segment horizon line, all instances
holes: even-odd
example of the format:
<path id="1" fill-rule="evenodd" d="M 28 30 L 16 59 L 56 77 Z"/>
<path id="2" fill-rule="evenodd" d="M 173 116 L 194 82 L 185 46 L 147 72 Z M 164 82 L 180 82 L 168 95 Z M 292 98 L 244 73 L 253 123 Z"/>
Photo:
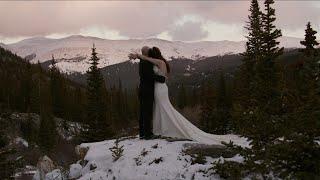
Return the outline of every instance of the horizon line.
<path id="1" fill-rule="evenodd" d="M 11 45 L 14 44 L 19 43 L 26 40 L 40 38 L 51 40 L 60 40 L 69 38 L 75 36 L 87 38 L 95 38 L 103 40 L 116 41 L 120 41 L 139 40 L 149 40 L 153 39 L 171 42 L 175 42 L 190 43 L 209 42 L 221 42 L 225 41 L 234 42 L 244 42 L 247 40 L 226 40 L 215 40 L 217 41 L 211 40 L 203 40 L 191 41 L 173 40 L 164 39 L 156 37 L 138 38 L 119 39 L 110 39 L 94 36 L 89 36 L 78 34 L 75 34 L 71 35 L 67 35 L 69 36 L 55 38 L 46 36 L 38 36 L 26 37 L 22 39 L 17 40 L 16 42 L 8 43 L 1 42 L 3 40 L 1 39 L 0 39 L 0 43 L 7 45 Z M 294 38 L 299 39 L 303 39 L 303 37 L 287 36 L 282 36 L 280 37 Z"/>

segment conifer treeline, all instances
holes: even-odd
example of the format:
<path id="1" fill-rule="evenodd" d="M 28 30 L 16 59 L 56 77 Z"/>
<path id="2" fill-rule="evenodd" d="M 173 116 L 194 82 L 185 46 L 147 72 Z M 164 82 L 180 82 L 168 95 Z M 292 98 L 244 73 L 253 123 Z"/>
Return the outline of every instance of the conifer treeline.
<path id="1" fill-rule="evenodd" d="M 200 108 L 201 112 L 200 117 L 200 126 L 204 131 L 215 134 L 223 134 L 232 133 L 233 129 L 231 114 L 232 110 L 232 98 L 231 85 L 226 84 L 226 74 L 221 70 L 218 74 L 219 77 L 217 82 L 215 85 L 213 82 L 209 81 L 202 84 L 200 90 L 198 97 L 200 97 Z"/>
<path id="2" fill-rule="evenodd" d="M 236 149 L 244 158 L 244 163 L 229 162 L 217 163 L 214 169 L 224 178 L 232 178 L 246 177 L 251 175 L 265 179 L 268 178 L 303 179 L 315 179 L 320 176 L 320 147 L 316 140 L 320 135 L 320 74 L 319 63 L 320 59 L 317 47 L 316 35 L 316 31 L 312 29 L 310 22 L 307 25 L 305 40 L 300 42 L 305 47 L 300 55 L 300 61 L 295 64 L 282 64 L 277 60 L 283 51 L 277 40 L 281 35 L 281 31 L 275 27 L 274 23 L 276 19 L 275 10 L 272 6 L 275 2 L 272 0 L 265 0 L 264 5 L 265 7 L 264 12 L 260 11 L 258 0 L 251 0 L 249 20 L 246 27 L 248 32 L 246 48 L 246 52 L 242 54 L 244 57 L 235 80 L 232 118 L 234 131 L 248 138 L 251 142 L 251 149 L 245 149 L 231 145 L 229 146 Z"/>
<path id="3" fill-rule="evenodd" d="M 87 98 L 87 92 L 91 91 L 80 85 L 70 81 L 57 69 L 54 57 L 52 58 L 52 62 L 49 70 L 47 71 L 42 68 L 40 64 L 31 64 L 23 59 L 7 50 L 0 48 L 0 82 L 1 86 L 0 93 L 0 113 L 15 112 L 37 113 L 41 116 L 40 131 L 36 136 L 32 135 L 30 142 L 34 141 L 39 143 L 45 150 L 49 150 L 54 144 L 56 137 L 54 117 L 59 117 L 67 121 L 83 123 L 89 122 L 92 115 L 88 109 L 90 103 L 94 103 L 91 99 Z M 109 123 L 112 129 L 118 130 L 129 127 L 137 123 L 137 98 L 135 92 L 129 92 L 121 87 L 121 81 L 119 86 L 115 86 L 110 89 L 102 89 L 104 95 L 98 98 L 100 108 L 105 111 L 103 115 Z M 48 144 L 50 137 L 52 141 Z M 102 78 L 103 83 L 105 83 Z"/>

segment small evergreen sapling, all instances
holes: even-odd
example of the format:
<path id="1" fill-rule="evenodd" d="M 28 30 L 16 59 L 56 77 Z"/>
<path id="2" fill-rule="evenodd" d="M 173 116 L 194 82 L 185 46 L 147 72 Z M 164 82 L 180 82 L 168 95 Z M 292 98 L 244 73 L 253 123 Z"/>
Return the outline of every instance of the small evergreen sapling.
<path id="1" fill-rule="evenodd" d="M 123 144 L 121 147 L 119 144 L 120 140 L 118 139 L 115 140 L 115 145 L 112 147 L 108 149 L 112 152 L 113 160 L 114 162 L 118 160 L 119 158 L 123 156 L 123 150 L 124 152 Z"/>

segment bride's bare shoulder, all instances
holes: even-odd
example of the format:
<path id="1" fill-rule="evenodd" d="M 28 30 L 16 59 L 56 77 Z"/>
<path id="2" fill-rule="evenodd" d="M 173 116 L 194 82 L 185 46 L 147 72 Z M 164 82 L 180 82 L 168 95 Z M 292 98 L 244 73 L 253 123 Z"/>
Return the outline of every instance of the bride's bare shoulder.
<path id="1" fill-rule="evenodd" d="M 161 62 L 161 67 L 160 68 L 162 72 L 163 72 L 166 77 L 168 76 L 168 72 L 167 67 L 165 62 L 163 62 L 162 64 Z"/>

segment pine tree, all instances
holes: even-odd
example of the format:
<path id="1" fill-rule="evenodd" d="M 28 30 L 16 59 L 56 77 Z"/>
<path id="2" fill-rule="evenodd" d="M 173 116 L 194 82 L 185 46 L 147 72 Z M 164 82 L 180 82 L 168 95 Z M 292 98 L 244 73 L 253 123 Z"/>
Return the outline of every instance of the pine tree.
<path id="1" fill-rule="evenodd" d="M 52 114 L 52 113 L 46 110 L 42 109 L 40 115 L 40 121 L 39 138 L 39 142 L 41 149 L 45 152 L 51 152 L 52 150 L 56 144 L 57 140 L 56 123 Z"/>
<path id="2" fill-rule="evenodd" d="M 31 97 L 32 87 L 32 68 L 30 62 L 26 62 L 26 68 L 25 75 L 23 79 L 22 100 L 23 98 L 23 109 L 22 111 L 26 112 L 30 112 Z"/>
<path id="3" fill-rule="evenodd" d="M 245 64 L 250 68 L 252 68 L 254 64 L 261 55 L 262 45 L 262 37 L 263 31 L 262 26 L 262 22 L 261 17 L 262 19 L 262 13 L 260 10 L 260 8 L 257 0 L 252 0 L 251 3 L 250 8 L 249 10 L 251 14 L 248 17 L 249 20 L 246 25 L 245 28 L 248 32 L 246 45 L 246 50 L 242 55 L 247 58 L 245 58 L 244 63 Z"/>
<path id="4" fill-rule="evenodd" d="M 284 113 L 282 119 L 284 122 L 282 126 L 284 133 L 283 138 L 284 140 L 268 147 L 269 155 L 272 163 L 270 167 L 277 167 L 276 171 L 281 178 L 293 177 L 289 179 L 313 179 L 320 176 L 320 155 L 320 146 L 315 142 L 315 138 L 320 136 L 320 95 L 319 97 L 320 84 L 319 73 L 320 71 L 318 63 L 320 59 L 309 46 L 303 49 L 304 55 L 302 58 L 304 62 L 303 66 L 296 67 L 292 67 L 281 73 L 286 75 L 286 77 L 282 77 L 283 81 L 282 88 L 282 101 Z"/>
<path id="5" fill-rule="evenodd" d="M 320 44 L 316 41 L 316 37 L 317 31 L 313 30 L 313 29 L 310 22 L 308 22 L 307 27 L 305 31 L 305 37 L 304 41 L 299 42 L 304 46 L 305 46 L 305 49 L 303 49 L 304 54 L 307 56 L 315 55 L 316 51 L 315 46 L 319 45 Z"/>
<path id="6" fill-rule="evenodd" d="M 106 98 L 106 88 L 104 82 L 103 76 L 98 68 L 99 59 L 97 55 L 95 46 L 93 44 L 92 52 L 92 56 L 90 60 L 92 64 L 87 72 L 87 96 L 88 100 L 87 111 L 86 126 L 87 130 L 84 133 L 84 141 L 98 141 L 103 140 L 112 135 L 109 124 L 107 122 L 107 112 L 106 105 L 107 107 Z"/>
<path id="7" fill-rule="evenodd" d="M 121 123 L 121 127 L 123 127 L 123 125 L 127 123 L 126 114 L 127 114 L 126 109 L 126 104 L 124 95 L 124 91 L 123 91 L 121 79 L 119 79 L 118 84 L 118 90 L 116 92 L 116 104 L 117 104 L 115 108 L 117 109 L 117 113 L 119 118 L 119 123 Z"/>
<path id="8" fill-rule="evenodd" d="M 52 56 L 50 72 L 50 84 L 52 101 L 53 113 L 58 117 L 62 117 L 66 118 L 66 113 L 63 112 L 66 110 L 65 103 L 66 97 L 63 95 L 66 93 L 66 89 L 65 85 L 64 80 L 61 75 L 58 68 L 56 66 L 56 62 L 53 55 Z"/>
<path id="9" fill-rule="evenodd" d="M 39 138 L 39 142 L 41 149 L 45 152 L 50 152 L 55 145 L 56 145 L 57 139 L 57 135 L 56 124 L 52 111 L 52 106 L 50 89 L 48 84 L 44 82 L 40 84 L 40 121 Z"/>
<path id="10" fill-rule="evenodd" d="M 316 51 L 315 46 L 319 44 L 316 40 L 316 33 L 311 27 L 310 22 L 309 22 L 306 30 L 305 41 L 300 42 L 306 47 L 303 49 L 304 55 L 304 63 L 303 67 L 299 71 L 298 77 L 299 75 L 299 93 L 300 99 L 304 102 L 301 105 L 300 110 L 302 110 L 300 120 L 304 123 L 305 127 L 301 132 L 312 139 L 319 135 L 320 121 L 319 119 L 320 115 L 320 68 L 319 64 L 320 58 L 319 54 Z"/>
<path id="11" fill-rule="evenodd" d="M 28 141 L 30 144 L 30 142 L 35 143 L 37 142 L 38 133 L 37 132 L 38 129 L 36 125 L 33 121 L 33 119 L 30 112 L 29 114 L 28 112 L 26 121 L 21 122 L 20 129 L 22 133 L 22 137 Z"/>
<path id="12" fill-rule="evenodd" d="M 109 103 L 110 101 L 110 107 L 114 107 L 108 109 L 108 119 L 110 119 L 112 123 L 114 129 L 119 127 L 119 123 L 120 119 L 118 108 L 115 107 L 118 107 L 118 99 L 117 97 L 118 91 L 115 86 L 114 84 L 112 85 L 109 91 L 108 98 L 107 96 Z"/>
<path id="13" fill-rule="evenodd" d="M 44 80 L 42 67 L 40 63 L 39 60 L 36 66 L 36 72 L 35 77 L 32 83 L 33 85 L 31 91 L 30 109 L 31 111 L 32 112 L 40 114 L 40 105 L 41 101 L 40 100 L 41 90 L 41 86 Z"/>
<path id="14" fill-rule="evenodd" d="M 128 97 L 128 93 L 126 88 L 124 88 L 123 93 L 123 107 L 124 111 L 123 109 L 124 114 L 123 115 L 124 123 L 127 124 L 129 123 L 127 118 L 130 118 L 131 114 L 129 107 Z"/>
<path id="15" fill-rule="evenodd" d="M 246 46 L 246 51 L 240 55 L 242 55 L 242 63 L 236 76 L 236 80 L 235 102 L 235 110 L 233 114 L 236 124 L 235 123 L 236 128 L 239 133 L 243 133 L 245 127 L 247 127 L 246 123 L 250 123 L 250 120 L 246 118 L 248 118 L 247 113 L 253 110 L 256 105 L 256 101 L 253 96 L 253 92 L 255 92 L 256 81 L 255 80 L 257 62 L 261 61 L 262 55 L 263 38 L 262 13 L 260 10 L 259 4 L 257 0 L 252 0 L 249 11 L 250 11 L 250 15 L 248 17 L 249 20 L 244 28 L 248 31 Z"/>
<path id="16" fill-rule="evenodd" d="M 215 93 L 211 83 L 208 84 L 202 83 L 201 88 L 200 107 L 201 111 L 200 118 L 200 124 L 203 130 L 207 132 L 211 132 L 213 128 L 212 126 L 215 126 L 211 123 L 213 123 L 215 103 Z"/>
<path id="17" fill-rule="evenodd" d="M 285 179 L 314 179 L 311 177 L 319 177 L 319 156 L 320 148 L 314 141 L 315 134 L 317 134 L 319 122 L 320 112 L 318 107 L 319 101 L 315 94 L 317 88 L 311 88 L 316 86 L 315 79 L 316 71 L 308 70 L 305 72 L 295 72 L 293 78 L 295 81 L 288 80 L 291 75 L 283 68 L 281 73 L 275 62 L 279 55 L 283 52 L 283 48 L 278 47 L 279 43 L 277 40 L 281 35 L 281 31 L 277 29 L 274 24 L 275 19 L 275 10 L 270 6 L 275 2 L 272 0 L 265 0 L 265 13 L 262 14 L 262 50 L 254 69 L 253 90 L 251 97 L 253 101 L 249 106 L 249 111 L 243 113 L 240 118 L 244 123 L 242 131 L 245 136 L 251 141 L 251 149 L 241 149 L 241 153 L 245 159 L 243 164 L 236 164 L 227 163 L 218 167 L 226 172 L 224 168 L 231 169 L 237 169 L 238 175 L 242 175 L 246 177 L 250 174 L 255 174 L 265 179 L 271 173 L 274 178 L 279 177 Z M 320 67 L 315 64 L 316 60 L 310 62 L 314 68 Z M 309 76 L 301 75 L 310 72 Z M 307 86 L 303 87 L 302 82 Z M 303 69 L 307 68 L 304 65 Z"/>
<path id="18" fill-rule="evenodd" d="M 83 121 L 85 116 L 84 113 L 85 113 L 84 110 L 84 99 L 82 91 L 80 87 L 77 87 L 74 92 L 73 95 L 73 99 L 75 100 L 71 102 L 73 103 L 74 102 L 72 105 L 72 118 L 74 121 L 84 123 L 84 121 Z"/>
<path id="19" fill-rule="evenodd" d="M 281 43 L 276 39 L 282 36 L 281 30 L 277 29 L 274 23 L 276 19 L 275 13 L 275 9 L 271 7 L 274 3 L 274 0 L 265 0 L 264 4 L 265 6 L 265 13 L 262 14 L 262 24 L 263 28 L 262 45 L 262 50 L 264 58 L 266 58 L 267 62 L 273 64 L 275 59 L 276 58 L 283 53 L 283 48 L 284 47 L 280 48 L 277 46 Z"/>
<path id="20" fill-rule="evenodd" d="M 182 83 L 180 87 L 179 87 L 178 102 L 178 106 L 181 110 L 182 109 L 186 106 L 187 102 L 186 103 L 187 99 L 186 90 L 183 84 Z"/>
<path id="21" fill-rule="evenodd" d="M 191 99 L 190 97 L 190 103 L 191 107 L 195 107 L 198 103 L 198 98 L 194 98 L 197 97 L 198 97 L 197 90 L 196 86 L 195 88 L 194 86 L 192 89 Z"/>
<path id="22" fill-rule="evenodd" d="M 237 100 L 241 107 L 235 107 L 237 110 L 238 124 L 238 130 L 248 138 L 253 148 L 245 150 L 244 156 L 245 158 L 245 165 L 251 172 L 255 172 L 263 174 L 268 172 L 269 161 L 272 156 L 268 157 L 273 149 L 268 148 L 274 144 L 274 141 L 283 135 L 283 117 L 281 98 L 281 92 L 279 88 L 279 70 L 275 62 L 279 55 L 283 52 L 283 48 L 278 47 L 279 43 L 277 40 L 281 35 L 281 31 L 277 29 L 274 24 L 276 19 L 275 14 L 275 10 L 270 6 L 275 2 L 272 0 L 264 0 L 265 12 L 261 14 L 261 31 L 255 30 L 262 33 L 260 34 L 256 34 L 255 38 L 260 39 L 259 46 L 261 46 L 259 51 L 258 49 L 256 53 L 244 53 L 246 58 L 254 59 L 253 65 L 251 66 L 253 74 L 249 76 L 247 75 L 243 77 L 250 77 L 249 91 L 244 91 L 244 93 L 250 92 L 249 96 L 246 93 L 244 97 L 251 99 L 244 104 L 239 101 L 239 97 Z M 258 2 L 252 1 L 257 15 L 258 14 L 257 3 Z M 247 52 L 253 48 L 247 48 Z M 249 34 L 248 38 L 252 39 Z M 249 54 L 253 56 L 250 58 Z M 240 70 L 240 77 L 242 72 Z M 259 26 L 255 26 L 256 29 Z M 253 27 L 254 23 L 251 24 Z"/>
<path id="23" fill-rule="evenodd" d="M 216 134 L 225 134 L 231 132 L 232 128 L 231 121 L 231 107 L 230 102 L 228 102 L 227 92 L 226 88 L 226 84 L 224 74 L 221 70 L 218 85 L 216 89 L 217 94 L 216 96 L 215 109 L 213 115 L 214 117 L 212 118 L 213 122 L 212 123 L 212 132 Z"/>
<path id="24" fill-rule="evenodd" d="M 248 115 L 249 121 L 256 119 L 251 123 L 247 124 L 249 129 L 251 127 L 251 133 L 249 130 L 249 137 L 253 139 L 252 144 L 259 149 L 270 142 L 277 138 L 279 129 L 276 127 L 280 126 L 281 106 L 280 95 L 280 91 L 278 88 L 278 69 L 275 63 L 276 58 L 282 53 L 283 49 L 278 47 L 279 42 L 277 40 L 281 35 L 281 31 L 277 29 L 273 23 L 275 22 L 275 10 L 270 6 L 275 2 L 272 0 L 266 0 L 264 4 L 265 4 L 265 12 L 262 16 L 263 29 L 262 44 L 262 58 L 257 62 L 256 66 L 254 83 L 254 87 L 255 91 L 252 92 L 255 104 L 250 112 L 252 115 Z"/>

